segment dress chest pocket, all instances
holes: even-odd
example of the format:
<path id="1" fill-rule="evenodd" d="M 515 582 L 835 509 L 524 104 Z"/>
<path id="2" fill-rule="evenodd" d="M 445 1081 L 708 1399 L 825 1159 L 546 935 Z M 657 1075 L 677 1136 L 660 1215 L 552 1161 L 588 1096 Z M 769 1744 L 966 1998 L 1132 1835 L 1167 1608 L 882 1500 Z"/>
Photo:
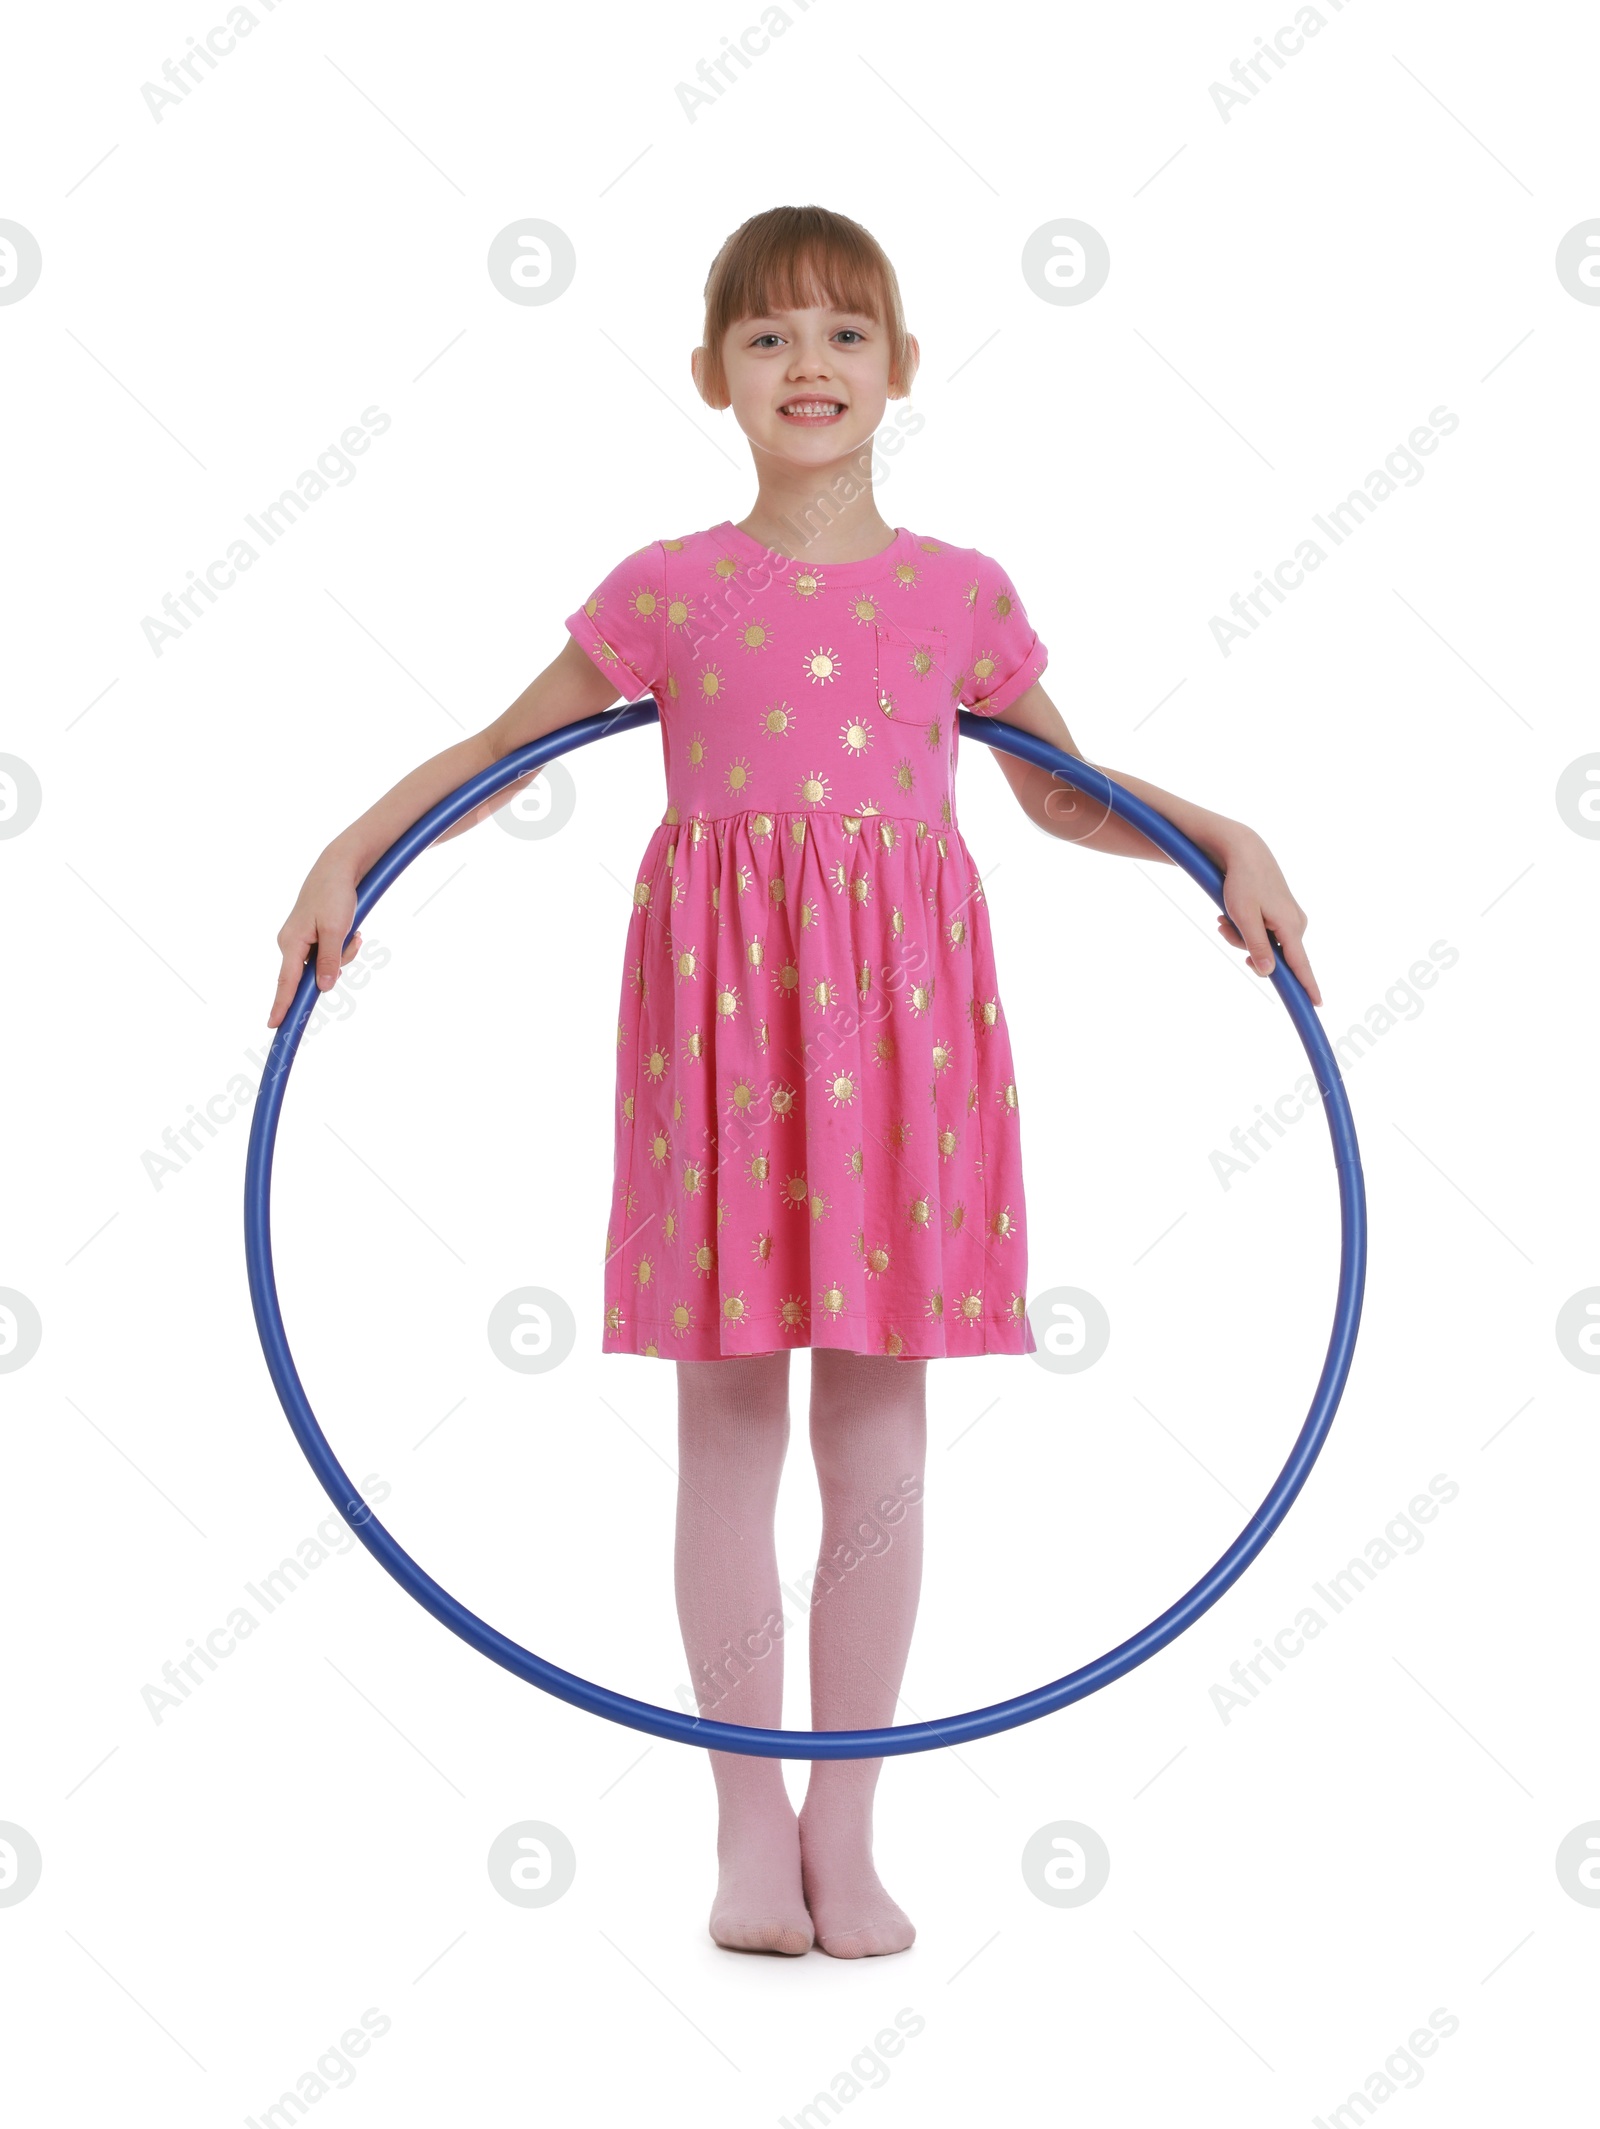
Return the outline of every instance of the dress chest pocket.
<path id="1" fill-rule="evenodd" d="M 951 667 L 949 637 L 943 628 L 922 626 L 914 620 L 893 621 L 886 618 L 874 622 L 876 662 L 875 680 L 878 708 L 891 723 L 926 728 L 953 712 L 955 673 Z"/>

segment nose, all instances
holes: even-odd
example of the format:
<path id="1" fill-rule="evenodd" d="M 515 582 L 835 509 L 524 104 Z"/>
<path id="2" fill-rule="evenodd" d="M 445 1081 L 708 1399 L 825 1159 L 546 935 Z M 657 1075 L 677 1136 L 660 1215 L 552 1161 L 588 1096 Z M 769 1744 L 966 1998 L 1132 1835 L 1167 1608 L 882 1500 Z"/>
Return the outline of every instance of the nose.
<path id="1" fill-rule="evenodd" d="M 792 356 L 789 372 L 790 379 L 795 382 L 825 378 L 830 374 L 826 348 L 821 343 L 798 346 Z"/>

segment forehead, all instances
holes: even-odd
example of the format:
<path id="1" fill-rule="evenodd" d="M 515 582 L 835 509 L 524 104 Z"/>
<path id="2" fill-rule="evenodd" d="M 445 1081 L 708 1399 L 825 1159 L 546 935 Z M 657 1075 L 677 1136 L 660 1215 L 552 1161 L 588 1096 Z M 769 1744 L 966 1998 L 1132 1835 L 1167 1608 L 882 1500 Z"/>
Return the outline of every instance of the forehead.
<path id="1" fill-rule="evenodd" d="M 758 321 L 763 322 L 798 323 L 810 319 L 824 320 L 832 318 L 871 318 L 873 314 L 866 309 L 832 301 L 805 306 L 789 307 L 777 305 L 751 312 L 744 317 L 734 321 L 735 325 Z"/>

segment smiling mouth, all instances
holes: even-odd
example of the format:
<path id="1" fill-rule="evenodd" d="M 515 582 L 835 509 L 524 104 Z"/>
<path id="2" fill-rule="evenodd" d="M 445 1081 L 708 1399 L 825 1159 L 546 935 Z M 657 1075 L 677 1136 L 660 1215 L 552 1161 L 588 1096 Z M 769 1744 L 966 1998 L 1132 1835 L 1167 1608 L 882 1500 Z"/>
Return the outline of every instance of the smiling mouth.
<path id="1" fill-rule="evenodd" d="M 840 418 L 846 409 L 844 403 L 827 397 L 797 398 L 782 405 L 778 411 L 785 420 L 802 425 L 821 425 Z"/>

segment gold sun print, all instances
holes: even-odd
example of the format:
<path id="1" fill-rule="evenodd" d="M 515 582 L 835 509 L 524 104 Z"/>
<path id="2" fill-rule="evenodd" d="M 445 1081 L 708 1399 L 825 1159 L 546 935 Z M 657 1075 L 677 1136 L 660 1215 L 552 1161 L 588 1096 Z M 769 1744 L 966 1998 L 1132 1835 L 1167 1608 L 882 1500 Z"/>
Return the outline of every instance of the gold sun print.
<path id="1" fill-rule="evenodd" d="M 1014 597 L 1007 587 L 997 590 L 991 605 L 991 611 L 998 620 L 1004 621 L 1010 617 L 1014 606 Z"/>
<path id="2" fill-rule="evenodd" d="M 828 647 L 818 647 L 804 655 L 804 668 L 811 681 L 820 684 L 828 684 L 841 676 L 841 667 L 836 652 Z"/>
<path id="3" fill-rule="evenodd" d="M 736 1117 L 747 1114 L 755 1099 L 754 1086 L 748 1077 L 741 1075 L 733 1081 L 729 1088 L 727 1098 L 730 1112 Z"/>
<path id="4" fill-rule="evenodd" d="M 767 708 L 762 715 L 762 730 L 766 736 L 780 737 L 788 735 L 796 714 L 787 704 L 778 703 Z"/>
<path id="5" fill-rule="evenodd" d="M 935 670 L 937 662 L 935 652 L 930 645 L 923 644 L 914 646 L 909 653 L 907 662 L 911 671 L 918 679 L 922 679 Z"/>
<path id="6" fill-rule="evenodd" d="M 849 1106 L 856 1100 L 857 1089 L 854 1077 L 849 1071 L 840 1071 L 834 1075 L 829 1085 L 828 1096 L 830 1102 L 834 1107 Z"/>
<path id="7" fill-rule="evenodd" d="M 649 619 L 654 616 L 660 604 L 657 593 L 647 588 L 641 588 L 634 591 L 626 602 L 630 610 L 641 619 Z"/>
<path id="8" fill-rule="evenodd" d="M 770 1262 L 773 1250 L 773 1238 L 770 1231 L 762 1230 L 752 1238 L 752 1256 L 757 1263 L 766 1264 Z"/>
<path id="9" fill-rule="evenodd" d="M 978 1289 L 962 1294 L 958 1303 L 959 1313 L 968 1322 L 978 1321 L 982 1313 L 982 1290 Z"/>
<path id="10" fill-rule="evenodd" d="M 880 1244 L 866 1250 L 864 1260 L 866 1275 L 870 1278 L 879 1278 L 886 1274 L 890 1268 L 891 1254 L 887 1245 Z"/>
<path id="11" fill-rule="evenodd" d="M 819 1311 L 831 1321 L 835 1321 L 845 1312 L 847 1305 L 846 1291 L 840 1282 L 835 1281 L 823 1289 L 819 1297 Z"/>
<path id="12" fill-rule="evenodd" d="M 862 595 L 851 602 L 850 609 L 852 617 L 859 625 L 871 626 L 878 618 L 878 609 L 876 603 L 870 596 Z"/>
<path id="13" fill-rule="evenodd" d="M 663 1167 L 671 1156 L 671 1146 L 669 1136 L 663 1128 L 658 1128 L 651 1136 L 649 1143 L 649 1156 L 652 1166 L 659 1168 Z"/>
<path id="14" fill-rule="evenodd" d="M 903 757 L 894 765 L 894 778 L 899 790 L 908 793 L 913 789 L 915 781 L 915 770 L 912 761 L 907 757 Z"/>
<path id="15" fill-rule="evenodd" d="M 809 1188 L 806 1177 L 800 1173 L 792 1173 L 785 1177 L 782 1194 L 784 1203 L 797 1209 L 804 1209 L 809 1203 Z"/>
<path id="16" fill-rule="evenodd" d="M 753 620 L 745 624 L 739 635 L 739 641 L 746 651 L 756 653 L 769 646 L 772 639 L 772 632 L 768 624 L 760 620 Z"/>
<path id="17" fill-rule="evenodd" d="M 837 1002 L 838 988 L 833 978 L 825 976 L 812 981 L 806 988 L 806 999 L 813 1009 L 820 1012 L 828 1010 Z"/>
<path id="18" fill-rule="evenodd" d="M 732 795 L 738 795 L 744 790 L 749 780 L 751 768 L 748 758 L 738 757 L 728 764 L 724 777 L 725 788 Z M 744 892 L 743 884 L 739 891 Z"/>
<path id="19" fill-rule="evenodd" d="M 925 1312 L 929 1318 L 935 1321 L 942 1320 L 944 1312 L 944 1302 L 942 1290 L 935 1289 L 928 1295 L 925 1305 Z"/>
<path id="20" fill-rule="evenodd" d="M 680 1300 L 672 1304 L 669 1316 L 670 1327 L 674 1336 L 681 1338 L 694 1326 L 694 1311 L 688 1303 Z"/>
<path id="21" fill-rule="evenodd" d="M 768 1152 L 761 1150 L 751 1155 L 746 1167 L 746 1173 L 752 1185 L 759 1189 L 764 1189 L 771 1179 L 771 1160 Z"/>
<path id="22" fill-rule="evenodd" d="M 703 668 L 698 676 L 697 683 L 698 690 L 702 697 L 708 700 L 714 699 L 724 691 L 726 677 L 719 666 L 712 664 Z"/>
<path id="23" fill-rule="evenodd" d="M 821 1222 L 832 1209 L 832 1199 L 824 1193 L 815 1192 L 810 1195 L 809 1206 L 811 1217 L 814 1222 Z"/>
<path id="24" fill-rule="evenodd" d="M 862 718 L 848 720 L 840 729 L 841 745 L 851 754 L 860 755 L 868 751 L 872 743 L 872 728 Z"/>
<path id="25" fill-rule="evenodd" d="M 896 583 L 904 588 L 913 588 L 920 581 L 921 571 L 917 566 L 909 563 L 899 563 L 895 568 L 893 573 Z"/>
<path id="26" fill-rule="evenodd" d="M 681 598 L 669 598 L 666 608 L 666 618 L 668 626 L 682 633 L 687 632 L 694 618 L 691 602 Z"/>
<path id="27" fill-rule="evenodd" d="M 790 581 L 789 588 L 794 595 L 803 600 L 809 600 L 819 595 L 826 587 L 821 575 L 814 570 L 802 570 Z"/>
<path id="28" fill-rule="evenodd" d="M 694 1261 L 697 1272 L 700 1276 L 709 1278 L 715 1270 L 716 1258 L 715 1249 L 709 1241 L 699 1243 L 694 1252 Z"/>
<path id="29" fill-rule="evenodd" d="M 725 582 L 737 574 L 739 563 L 734 557 L 720 554 L 711 565 L 712 573 Z"/>
<path id="30" fill-rule="evenodd" d="M 831 794 L 831 786 L 828 778 L 822 772 L 813 772 L 802 777 L 797 784 L 797 795 L 806 804 L 815 806 L 827 803 Z"/>
<path id="31" fill-rule="evenodd" d="M 779 1304 L 779 1315 L 782 1326 L 788 1330 L 799 1330 L 805 1327 L 807 1304 L 801 1296 L 785 1296 Z"/>
<path id="32" fill-rule="evenodd" d="M 703 733 L 696 732 L 690 736 L 687 748 L 687 757 L 690 768 L 698 769 L 703 765 L 706 754 L 706 741 Z"/>

